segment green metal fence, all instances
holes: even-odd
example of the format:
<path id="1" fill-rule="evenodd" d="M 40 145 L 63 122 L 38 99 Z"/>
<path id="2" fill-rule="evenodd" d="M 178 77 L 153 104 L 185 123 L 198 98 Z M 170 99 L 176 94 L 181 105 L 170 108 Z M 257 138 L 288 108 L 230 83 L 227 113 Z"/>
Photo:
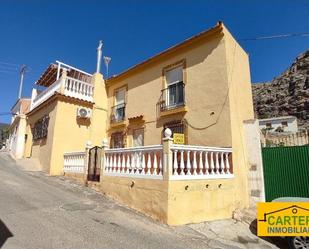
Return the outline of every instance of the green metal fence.
<path id="1" fill-rule="evenodd" d="M 276 198 L 281 197 L 309 197 L 309 146 L 295 146 L 291 147 L 268 147 L 262 148 L 262 153 L 264 173 L 265 191 L 266 201 L 271 201 Z"/>

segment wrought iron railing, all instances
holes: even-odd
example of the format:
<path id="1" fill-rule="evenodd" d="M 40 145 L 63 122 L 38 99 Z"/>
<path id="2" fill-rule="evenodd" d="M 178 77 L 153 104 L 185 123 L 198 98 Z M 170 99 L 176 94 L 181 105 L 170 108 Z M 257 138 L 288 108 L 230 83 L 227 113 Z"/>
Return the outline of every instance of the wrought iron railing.
<path id="1" fill-rule="evenodd" d="M 112 107 L 111 110 L 111 122 L 114 123 L 123 121 L 125 118 L 125 103 L 121 104 L 120 104 Z"/>
<path id="2" fill-rule="evenodd" d="M 182 82 L 178 82 L 178 83 L 171 85 L 166 88 L 162 90 L 161 94 L 160 103 L 160 110 L 163 111 L 179 107 L 185 105 L 185 84 Z"/>

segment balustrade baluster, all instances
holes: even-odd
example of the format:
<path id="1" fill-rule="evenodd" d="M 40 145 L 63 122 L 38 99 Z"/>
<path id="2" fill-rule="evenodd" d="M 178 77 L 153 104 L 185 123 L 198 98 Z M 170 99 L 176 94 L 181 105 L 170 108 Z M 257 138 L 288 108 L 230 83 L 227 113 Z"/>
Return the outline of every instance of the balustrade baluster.
<path id="1" fill-rule="evenodd" d="M 191 175 L 191 167 L 190 154 L 191 154 L 189 150 L 187 150 L 187 160 L 186 164 L 187 174 L 185 175 Z"/>
<path id="2" fill-rule="evenodd" d="M 219 174 L 219 161 L 218 156 L 219 158 L 219 152 L 215 152 L 215 159 L 216 157 L 215 161 L 215 165 L 216 173 L 214 174 Z"/>
<path id="3" fill-rule="evenodd" d="M 159 170 L 158 174 L 162 174 L 163 171 L 161 170 L 163 169 L 162 164 L 162 158 L 163 158 L 162 154 L 163 156 L 162 151 L 159 155 Z"/>
<path id="4" fill-rule="evenodd" d="M 125 155 L 123 152 L 122 157 L 121 169 L 121 173 L 125 173 Z"/>
<path id="5" fill-rule="evenodd" d="M 130 173 L 131 166 L 130 161 L 130 157 L 128 152 L 127 156 L 126 167 L 126 173 Z"/>
<path id="6" fill-rule="evenodd" d="M 108 158 L 108 154 L 105 154 L 104 159 L 104 170 L 107 172 L 109 172 L 109 167 Z"/>
<path id="7" fill-rule="evenodd" d="M 142 169 L 141 174 L 145 174 L 145 168 L 146 167 L 145 163 L 146 165 L 145 160 L 145 153 L 143 153 L 142 156 Z"/>
<path id="8" fill-rule="evenodd" d="M 199 156 L 199 170 L 198 174 L 200 175 L 203 174 L 204 167 L 203 160 L 202 155 L 203 157 L 203 153 L 204 152 L 200 151 Z"/>
<path id="9" fill-rule="evenodd" d="M 197 169 L 197 164 L 196 155 L 196 151 L 194 151 L 193 154 L 193 175 L 197 175 L 197 171 L 196 173 Z"/>
<path id="10" fill-rule="evenodd" d="M 153 168 L 153 175 L 157 175 L 157 169 L 158 165 L 157 164 L 157 156 L 155 152 L 154 151 L 154 155 Z"/>
<path id="11" fill-rule="evenodd" d="M 174 150 L 173 157 L 173 175 L 178 175 L 178 171 L 177 173 L 178 169 L 177 154 L 177 150 Z"/>
<path id="12" fill-rule="evenodd" d="M 213 156 L 213 152 L 211 152 L 210 156 L 211 154 L 211 158 L 210 161 L 211 159 L 210 166 L 210 175 L 213 175 L 214 173 L 214 163 Z"/>
<path id="13" fill-rule="evenodd" d="M 230 169 L 229 160 L 229 156 L 228 158 L 229 154 L 228 151 L 226 154 L 225 152 L 226 166 L 226 174 L 231 174 Z"/>
<path id="14" fill-rule="evenodd" d="M 135 156 L 133 152 L 131 155 L 131 172 L 129 173 L 134 174 L 135 172 L 136 165 L 135 162 Z"/>
<path id="15" fill-rule="evenodd" d="M 116 159 L 117 160 L 115 152 L 113 155 L 113 159 L 112 172 L 116 172 L 116 167 L 117 163 Z"/>
<path id="16" fill-rule="evenodd" d="M 180 164 L 180 168 L 181 170 L 180 175 L 185 175 L 184 170 L 185 166 L 184 165 L 184 152 L 185 151 L 181 150 L 181 154 L 179 155 L 181 155 Z"/>
<path id="17" fill-rule="evenodd" d="M 118 154 L 117 157 L 118 161 L 117 159 L 117 168 L 116 172 L 119 173 L 120 172 L 121 164 L 121 154 Z"/>
<path id="18" fill-rule="evenodd" d="M 220 174 L 224 174 L 225 172 L 224 173 L 225 168 L 224 163 L 224 154 L 222 151 L 220 154 L 221 161 L 220 159 L 220 170 L 221 168 Z"/>
<path id="19" fill-rule="evenodd" d="M 148 152 L 147 157 L 147 166 L 146 164 L 147 169 L 147 173 L 145 174 L 150 175 L 151 173 L 151 152 Z"/>

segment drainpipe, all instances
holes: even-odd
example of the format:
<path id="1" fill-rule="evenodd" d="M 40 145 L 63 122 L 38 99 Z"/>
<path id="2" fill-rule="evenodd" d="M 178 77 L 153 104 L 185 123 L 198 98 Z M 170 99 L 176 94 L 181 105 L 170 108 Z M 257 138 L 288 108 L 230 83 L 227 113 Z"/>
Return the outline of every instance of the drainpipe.
<path id="1" fill-rule="evenodd" d="M 99 41 L 99 45 L 97 49 L 97 66 L 96 73 L 100 73 L 101 64 L 102 54 L 102 48 L 103 44 L 101 40 Z"/>

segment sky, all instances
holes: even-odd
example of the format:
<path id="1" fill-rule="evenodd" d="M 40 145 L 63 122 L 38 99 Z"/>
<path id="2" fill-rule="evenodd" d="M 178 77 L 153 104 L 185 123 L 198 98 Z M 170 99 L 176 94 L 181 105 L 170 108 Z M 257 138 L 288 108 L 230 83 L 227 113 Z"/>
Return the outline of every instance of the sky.
<path id="1" fill-rule="evenodd" d="M 228 0 L 222 1 L 207 0 L 111 0 L 107 1 L 91 0 L 0 0 L 0 113 L 8 112 L 17 99 L 19 84 L 19 68 L 24 64 L 29 67 L 24 80 L 23 96 L 30 96 L 35 82 L 51 62 L 59 60 L 93 74 L 96 67 L 96 50 L 99 40 L 103 40 L 103 54 L 112 58 L 109 68 L 109 75 L 117 74 L 130 67 L 202 31 L 214 26 L 219 20 L 223 22 L 249 55 L 250 59 L 251 77 L 253 83 L 268 81 L 281 74 L 293 61 L 295 57 L 309 48 L 309 36 L 300 36 L 283 39 L 257 40 L 245 40 L 251 38 L 284 34 L 304 33 L 309 32 L 309 0 L 258 0 Z M 10 122 L 10 116 L 0 116 L 0 122 Z"/>

